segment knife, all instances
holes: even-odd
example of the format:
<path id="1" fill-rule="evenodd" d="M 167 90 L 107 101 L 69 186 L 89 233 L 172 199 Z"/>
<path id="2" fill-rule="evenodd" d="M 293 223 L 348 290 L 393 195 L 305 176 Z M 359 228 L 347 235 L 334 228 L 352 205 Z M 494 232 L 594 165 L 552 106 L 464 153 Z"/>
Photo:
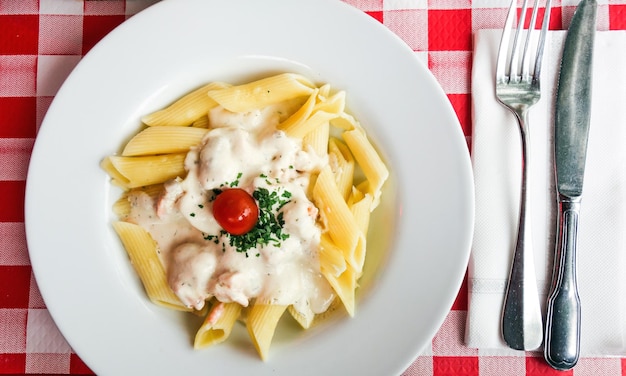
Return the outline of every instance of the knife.
<path id="1" fill-rule="evenodd" d="M 591 82 L 594 38 L 596 25 L 597 0 L 581 0 L 573 16 L 564 44 L 556 102 L 554 149 L 556 182 L 558 201 L 558 222 L 553 274 L 547 306 L 546 326 L 544 344 L 544 356 L 549 365 L 558 370 L 568 370 L 575 366 L 579 358 L 581 311 L 576 272 L 576 255 L 578 227 L 591 110 Z"/>

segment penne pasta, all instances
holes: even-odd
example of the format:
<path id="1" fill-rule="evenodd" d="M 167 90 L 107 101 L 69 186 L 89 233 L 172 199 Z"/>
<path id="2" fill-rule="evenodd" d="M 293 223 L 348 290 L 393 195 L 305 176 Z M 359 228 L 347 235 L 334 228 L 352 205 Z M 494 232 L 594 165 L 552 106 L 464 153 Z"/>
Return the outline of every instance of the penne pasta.
<path id="1" fill-rule="evenodd" d="M 241 85 L 215 90 L 209 90 L 209 96 L 226 109 L 233 112 L 245 112 L 292 99 L 309 95 L 315 91 L 315 85 L 301 75 L 289 73 L 284 73 Z"/>
<path id="2" fill-rule="evenodd" d="M 321 271 L 339 297 L 350 317 L 353 317 L 355 312 L 355 297 L 356 281 L 357 275 L 353 269 L 347 268 L 340 276 L 336 276 L 330 271 L 322 267 Z"/>
<path id="3" fill-rule="evenodd" d="M 344 112 L 335 117 L 330 122 L 332 126 L 348 131 L 351 130 L 358 129 L 360 126 L 353 116 L 352 116 Z"/>
<path id="4" fill-rule="evenodd" d="M 116 201 L 113 206 L 113 212 L 118 218 L 123 220 L 127 218 L 127 217 L 130 213 L 131 209 L 131 205 L 127 194 L 124 194 L 121 198 Z"/>
<path id="5" fill-rule="evenodd" d="M 203 86 L 187 94 L 164 109 L 152 113 L 143 117 L 142 122 L 149 126 L 188 126 L 204 115 L 206 115 L 209 110 L 218 105 L 215 101 L 207 95 L 208 91 L 226 87 L 227 85 L 223 83 L 214 82 Z"/>
<path id="6" fill-rule="evenodd" d="M 326 232 L 320 239 L 319 256 L 320 262 L 320 266 L 326 269 L 330 273 L 335 276 L 339 276 L 345 271 L 347 267 L 343 252 L 332 240 Z"/>
<path id="7" fill-rule="evenodd" d="M 320 173 L 313 188 L 313 198 L 316 205 L 320 209 L 320 214 L 325 220 L 328 233 L 335 244 L 344 252 L 344 256 L 348 264 L 353 268 L 359 272 L 361 271 L 357 261 L 354 258 L 354 251 L 359 241 L 359 237 L 363 236 L 356 222 L 334 180 L 330 167 L 326 166 Z"/>
<path id="8" fill-rule="evenodd" d="M 326 83 L 319 87 L 319 92 L 318 96 L 322 101 L 329 97 L 331 88 L 330 84 Z"/>
<path id="9" fill-rule="evenodd" d="M 334 316 L 336 312 L 344 307 L 343 303 L 339 297 L 335 297 L 327 309 L 323 312 L 316 314 L 311 313 L 309 314 L 302 314 L 298 312 L 291 306 L 288 307 L 288 311 L 292 316 L 300 325 L 304 329 L 310 329 Z"/>
<path id="10" fill-rule="evenodd" d="M 360 165 L 369 184 L 368 193 L 372 194 L 373 198 L 371 211 L 378 205 L 382 187 L 389 175 L 389 171 L 379 155 L 364 133 L 358 129 L 344 132 L 342 135 L 344 140 L 350 149 L 356 161 Z"/>
<path id="11" fill-rule="evenodd" d="M 205 348 L 225 341 L 229 336 L 235 323 L 240 315 L 242 307 L 237 303 L 228 303 L 216 302 L 211 308 L 203 323 L 197 332 L 194 341 L 194 348 L 197 349 Z"/>
<path id="12" fill-rule="evenodd" d="M 139 156 L 188 152 L 190 148 L 199 144 L 203 137 L 208 131 L 207 129 L 192 127 L 148 127 L 133 137 L 126 145 L 121 156 Z"/>
<path id="13" fill-rule="evenodd" d="M 352 213 L 362 234 L 360 237 L 354 252 L 354 257 L 355 263 L 360 267 L 356 270 L 362 270 L 365 261 L 367 242 L 367 235 L 373 198 L 371 194 L 364 194 L 354 187 L 348 201 L 350 210 Z"/>
<path id="14" fill-rule="evenodd" d="M 334 316 L 337 311 L 342 309 L 344 306 L 340 298 L 336 297 L 331 303 L 326 311 L 315 315 L 313 322 L 310 327 L 313 327 L 329 319 Z"/>
<path id="15" fill-rule="evenodd" d="M 116 171 L 124 177 L 127 182 L 125 188 L 133 188 L 161 183 L 179 176 L 184 176 L 185 172 L 184 165 L 185 153 L 178 153 L 176 154 L 171 154 L 151 156 L 127 157 L 119 156 L 110 156 L 109 159 Z"/>
<path id="16" fill-rule="evenodd" d="M 202 116 L 193 122 L 191 126 L 197 128 L 209 128 L 210 124 L 209 125 L 209 120 L 208 116 L 204 115 L 205 116 Z"/>
<path id="17" fill-rule="evenodd" d="M 280 123 L 277 127 L 277 129 L 282 130 L 289 135 L 296 138 L 296 133 L 305 121 L 310 117 L 313 112 L 316 103 L 316 99 L 318 96 L 318 89 L 314 89 L 314 90 L 309 97 L 305 103 L 295 112 L 284 121 Z"/>
<path id="18" fill-rule="evenodd" d="M 101 162 L 100 167 L 112 178 L 112 182 L 118 186 L 126 188 L 129 183 L 129 179 L 120 173 L 111 161 L 111 157 L 105 157 Z"/>
<path id="19" fill-rule="evenodd" d="M 330 130 L 330 126 L 328 122 L 322 124 L 310 132 L 306 134 L 303 138 L 303 146 L 312 148 L 318 156 L 323 157 L 328 156 L 328 147 Z"/>
<path id="20" fill-rule="evenodd" d="M 130 191 L 124 192 L 120 198 L 114 203 L 113 208 L 113 212 L 117 217 L 121 219 L 125 219 L 130 213 L 131 209 L 131 204 L 129 198 L 130 193 L 133 192 L 140 191 L 149 195 L 152 199 L 156 199 L 161 193 L 163 189 L 163 184 L 158 184 L 137 188 Z"/>
<path id="21" fill-rule="evenodd" d="M 309 118 L 302 122 L 297 124 L 297 125 L 285 130 L 285 131 L 289 136 L 297 138 L 302 138 L 319 127 L 327 123 L 337 115 L 335 114 L 323 111 L 317 111 L 312 114 Z"/>
<path id="22" fill-rule="evenodd" d="M 358 241 L 353 253 L 353 257 L 354 263 L 357 267 L 355 270 L 356 279 L 360 278 L 362 274 L 365 261 L 366 252 L 366 248 L 367 242 L 364 234 L 358 237 Z"/>
<path id="23" fill-rule="evenodd" d="M 373 199 L 370 194 L 364 194 L 355 188 L 354 188 L 351 194 L 349 201 L 349 207 L 358 226 L 361 229 L 362 233 L 367 234 L 368 230 L 371 211 L 370 209 L 372 204 Z M 361 197 L 354 197 L 359 196 Z"/>
<path id="24" fill-rule="evenodd" d="M 343 113 L 345 108 L 345 91 L 340 91 L 331 96 L 316 104 L 314 111 L 322 111 L 336 114 L 338 115 Z"/>
<path id="25" fill-rule="evenodd" d="M 149 299 L 156 304 L 168 308 L 184 311 L 191 311 L 191 309 L 183 305 L 178 298 L 172 291 L 167 282 L 165 271 L 158 257 L 156 242 L 151 238 L 150 234 L 141 227 L 131 223 L 119 221 L 113 223 L 113 227 L 123 244 L 129 256 L 133 266 L 143 284 Z"/>
<path id="26" fill-rule="evenodd" d="M 287 306 L 281 305 L 262 304 L 257 302 L 253 305 L 248 313 L 247 320 L 247 328 L 249 335 L 252 340 L 255 347 L 262 360 L 266 360 L 268 356 L 270 346 L 277 325 L 281 317 L 287 308 Z"/>
<path id="27" fill-rule="evenodd" d="M 289 305 L 287 310 L 294 320 L 304 329 L 309 329 L 314 321 L 315 315 L 310 309 L 305 312 L 301 312 L 297 310 L 293 305 Z"/>
<path id="28" fill-rule="evenodd" d="M 354 178 L 355 164 L 353 156 L 347 146 L 339 140 L 335 138 L 330 138 L 328 145 L 328 152 L 331 169 L 334 175 L 336 184 L 344 199 L 347 200 L 350 194 L 353 184 Z"/>

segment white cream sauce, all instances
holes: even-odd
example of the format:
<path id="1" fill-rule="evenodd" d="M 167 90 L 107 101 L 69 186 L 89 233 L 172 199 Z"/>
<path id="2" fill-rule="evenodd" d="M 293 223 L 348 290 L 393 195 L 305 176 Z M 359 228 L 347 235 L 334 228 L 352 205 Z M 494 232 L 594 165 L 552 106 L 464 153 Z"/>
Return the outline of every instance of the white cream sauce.
<path id="1" fill-rule="evenodd" d="M 199 146 L 189 152 L 185 160 L 186 178 L 169 181 L 160 197 L 153 199 L 145 193 L 132 193 L 130 220 L 147 229 L 158 244 L 162 261 L 167 273 L 169 285 L 185 305 L 200 310 L 208 299 L 213 297 L 222 302 L 236 302 L 246 307 L 255 298 L 271 304 L 292 305 L 302 314 L 319 313 L 325 311 L 334 297 L 332 289 L 320 272 L 318 250 L 321 229 L 316 223 L 317 209 L 306 196 L 311 174 L 327 162 L 312 150 L 303 150 L 302 142 L 276 130 L 276 124 L 294 109 L 287 106 L 271 106 L 244 114 L 232 113 L 220 107 L 211 110 L 209 116 L 211 128 Z M 286 191 L 291 193 L 289 200 L 280 210 L 284 223 L 282 232 L 289 237 L 278 244 L 272 243 L 242 252 L 230 245 L 230 235 L 224 233 L 212 214 L 213 189 L 226 189 L 231 184 L 252 193 L 260 187 L 281 194 Z"/>

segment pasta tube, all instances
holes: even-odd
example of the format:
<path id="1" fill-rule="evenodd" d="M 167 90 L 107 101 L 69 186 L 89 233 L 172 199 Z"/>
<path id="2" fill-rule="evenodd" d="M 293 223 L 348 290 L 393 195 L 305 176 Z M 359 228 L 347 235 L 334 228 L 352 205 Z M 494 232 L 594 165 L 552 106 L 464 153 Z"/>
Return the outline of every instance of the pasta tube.
<path id="1" fill-rule="evenodd" d="M 343 132 L 344 140 L 350 149 L 355 159 L 362 169 L 369 183 L 369 192 L 373 197 L 372 207 L 369 209 L 372 210 L 378 205 L 382 187 L 389 175 L 389 171 L 379 155 L 364 133 L 359 129 Z"/>
<path id="2" fill-rule="evenodd" d="M 352 214 L 336 184 L 332 173 L 327 165 L 322 170 L 319 175 L 313 189 L 313 199 L 320 212 L 327 224 L 327 231 L 334 243 L 344 252 L 344 256 L 349 265 L 360 273 L 359 263 L 354 257 L 354 251 L 359 241 L 359 237 L 363 236 Z"/>
<path id="3" fill-rule="evenodd" d="M 276 327 L 287 306 L 281 305 L 274 305 L 255 303 L 249 311 L 247 319 L 247 328 L 249 335 L 252 340 L 255 347 L 262 360 L 266 360 L 268 356 L 270 345 L 275 332 Z"/>
<path id="4" fill-rule="evenodd" d="M 289 305 L 287 309 L 289 313 L 303 329 L 309 329 L 314 321 L 315 315 L 310 309 L 306 312 L 300 312 L 295 309 L 293 305 Z"/>
<path id="5" fill-rule="evenodd" d="M 315 86 L 308 80 L 300 75 L 288 73 L 273 76 L 245 84 L 222 89 L 212 90 L 209 91 L 209 96 L 226 109 L 233 112 L 245 112 L 292 99 L 309 95 L 315 90 Z"/>
<path id="6" fill-rule="evenodd" d="M 196 120 L 206 114 L 209 110 L 218 105 L 215 101 L 207 95 L 208 91 L 223 88 L 228 85 L 222 83 L 214 82 L 203 86 L 187 94 L 164 109 L 152 113 L 143 117 L 142 122 L 149 126 L 187 126 L 191 124 Z"/>
<path id="7" fill-rule="evenodd" d="M 330 138 L 328 145 L 328 152 L 330 163 L 338 188 L 345 200 L 347 200 L 350 194 L 353 184 L 354 178 L 355 164 L 353 156 L 347 146 L 339 140 L 335 138 Z"/>
<path id="8" fill-rule="evenodd" d="M 121 156 L 139 156 L 188 152 L 191 147 L 199 144 L 208 131 L 207 129 L 192 127 L 150 127 L 145 129 L 133 137 L 126 145 Z"/>
<path id="9" fill-rule="evenodd" d="M 357 275 L 353 269 L 349 268 L 344 271 L 340 276 L 336 276 L 330 271 L 322 267 L 321 271 L 331 285 L 343 304 L 348 314 L 353 318 L 355 311 L 355 297 L 356 281 Z"/>
<path id="10" fill-rule="evenodd" d="M 300 108 L 284 121 L 277 126 L 277 129 L 282 130 L 290 136 L 295 137 L 299 134 L 304 134 L 308 133 L 302 130 L 301 130 L 306 120 L 310 117 L 314 110 L 319 90 L 315 88 L 314 90 L 307 100 Z"/>
<path id="11" fill-rule="evenodd" d="M 229 336 L 236 321 L 240 314 L 242 307 L 236 303 L 228 303 L 216 302 L 211 308 L 199 330 L 197 331 L 194 342 L 194 348 L 199 349 L 211 346 L 225 341 Z"/>
<path id="12" fill-rule="evenodd" d="M 179 153 L 175 154 L 171 154 L 151 156 L 128 157 L 120 156 L 109 156 L 110 162 L 117 172 L 125 178 L 127 182 L 125 184 L 126 188 L 133 188 L 161 183 L 185 174 L 184 161 L 186 153 Z"/>
<path id="13" fill-rule="evenodd" d="M 183 305 L 178 298 L 172 291 L 168 285 L 165 271 L 157 254 L 157 244 L 151 237 L 149 233 L 139 226 L 131 223 L 118 221 L 113 223 L 113 227 L 120 238 L 130 258 L 132 264 L 143 284 L 149 299 L 156 304 L 165 307 L 177 310 L 186 311 L 193 310 Z"/>

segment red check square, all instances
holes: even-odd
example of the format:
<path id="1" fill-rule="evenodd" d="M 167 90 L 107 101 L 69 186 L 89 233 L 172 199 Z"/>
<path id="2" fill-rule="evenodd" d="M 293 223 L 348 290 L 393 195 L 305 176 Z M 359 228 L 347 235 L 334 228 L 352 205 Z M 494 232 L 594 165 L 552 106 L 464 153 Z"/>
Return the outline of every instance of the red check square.
<path id="1" fill-rule="evenodd" d="M 553 7 L 550 14 L 549 27 L 550 30 L 558 30 L 562 28 L 562 14 L 561 9 L 557 7 Z M 545 12 L 545 8 L 539 8 L 537 15 L 536 22 L 534 26 L 535 29 L 540 29 L 542 24 L 543 19 Z M 529 10 L 526 15 L 525 22 L 525 26 L 527 29 L 530 25 L 531 16 Z M 522 11 L 522 7 L 517 9 L 518 20 Z"/>
<path id="2" fill-rule="evenodd" d="M 29 304 L 30 281 L 31 271 L 31 266 L 0 266 L 0 308 L 22 308 L 27 309 Z"/>
<path id="3" fill-rule="evenodd" d="M 447 95 L 459 119 L 463 132 L 466 137 L 471 137 L 472 132 L 471 113 L 471 94 L 449 94 Z"/>
<path id="4" fill-rule="evenodd" d="M 612 5 L 609 4 L 609 30 L 621 30 L 626 29 L 626 4 Z"/>
<path id="5" fill-rule="evenodd" d="M 120 24 L 125 21 L 125 15 L 107 15 L 105 16 L 84 16 L 83 23 L 83 44 L 82 51 L 84 55 L 107 34 Z"/>
<path id="6" fill-rule="evenodd" d="M 0 137 L 5 138 L 34 138 L 36 135 L 36 97 L 0 97 Z"/>
<path id="7" fill-rule="evenodd" d="M 369 15 L 380 22 L 383 23 L 383 12 L 381 11 L 372 11 L 370 12 L 365 12 Z"/>
<path id="8" fill-rule="evenodd" d="M 473 356 L 465 357 L 443 356 L 445 357 L 437 356 L 433 356 L 433 376 L 449 376 L 454 375 L 475 376 L 479 376 L 479 358 Z"/>
<path id="9" fill-rule="evenodd" d="M 72 353 L 70 356 L 70 373 L 72 374 L 89 375 L 93 375 L 94 373 L 76 354 Z"/>
<path id="10" fill-rule="evenodd" d="M 559 371 L 554 369 L 548 365 L 542 356 L 535 357 L 526 357 L 526 376 L 569 376 L 573 375 L 573 370 L 565 371 Z"/>
<path id="11" fill-rule="evenodd" d="M 468 307 L 468 283 L 467 274 L 466 274 L 463 281 L 456 298 L 451 309 L 454 310 L 467 311 Z"/>
<path id="12" fill-rule="evenodd" d="M 18 353 L 14 354 L 10 353 L 4 353 L 0 352 L 0 369 L 2 374 L 25 374 L 25 365 L 26 353 Z M 3 332 L 4 335 L 8 333 Z"/>
<path id="13" fill-rule="evenodd" d="M 428 15 L 428 47 L 429 51 L 438 51 L 453 50 L 468 51 L 472 49 L 471 31 L 472 27 L 472 18 L 471 9 L 449 9 L 447 10 L 429 10 Z"/>
<path id="14" fill-rule="evenodd" d="M 559 30 L 563 29 L 563 15 L 562 8 L 553 6 L 550 16 L 549 29 L 552 30 Z"/>
<path id="15" fill-rule="evenodd" d="M 25 195 L 25 181 L 0 181 L 0 222 L 24 222 L 24 204 L 23 206 Z"/>
<path id="16" fill-rule="evenodd" d="M 36 55 L 38 51 L 38 38 L 39 24 L 37 15 L 0 15 L 0 54 L 11 55 Z"/>

